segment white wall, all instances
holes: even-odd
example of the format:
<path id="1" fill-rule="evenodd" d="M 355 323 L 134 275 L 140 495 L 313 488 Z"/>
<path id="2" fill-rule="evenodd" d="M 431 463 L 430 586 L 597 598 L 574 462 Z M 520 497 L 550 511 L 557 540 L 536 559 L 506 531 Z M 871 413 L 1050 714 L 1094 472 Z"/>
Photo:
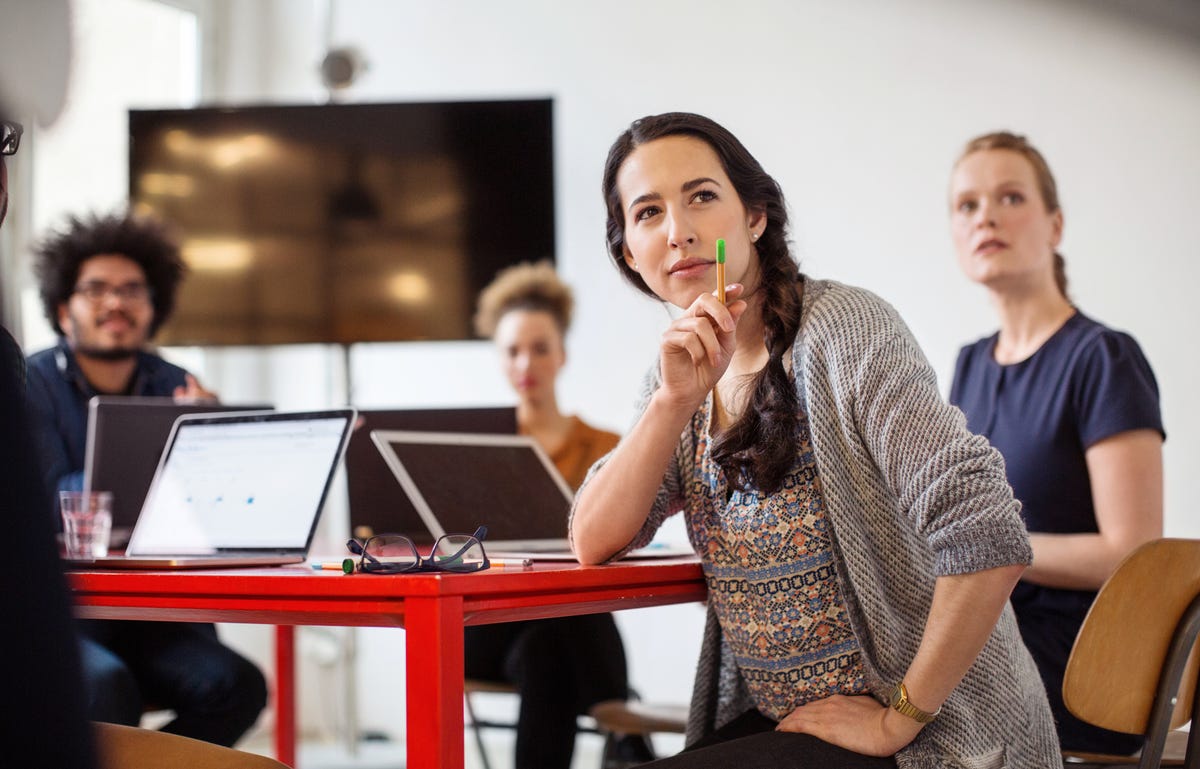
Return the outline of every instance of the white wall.
<path id="1" fill-rule="evenodd" d="M 947 232 L 946 187 L 949 168 L 963 142 L 976 134 L 1004 127 L 1025 133 L 1044 151 L 1058 178 L 1066 219 L 1065 253 L 1074 296 L 1083 311 L 1137 336 L 1158 374 L 1167 428 L 1167 534 L 1200 537 L 1200 490 L 1191 474 L 1200 463 L 1200 366 L 1190 348 L 1197 326 L 1193 287 L 1200 275 L 1196 215 L 1200 202 L 1200 40 L 1195 23 L 1171 30 L 1105 10 L 1122 3 L 1016 0 L 1004 4 L 969 0 L 743 0 L 737 3 L 666 0 L 617 0 L 586 4 L 547 0 L 335 0 L 333 41 L 362 49 L 371 67 L 344 99 L 365 101 L 553 96 L 555 100 L 559 256 L 562 273 L 581 290 L 561 396 L 566 407 L 617 430 L 629 425 L 637 382 L 653 355 L 666 313 L 622 284 L 605 257 L 599 181 L 606 148 L 631 119 L 654 112 L 684 109 L 708 114 L 733 130 L 779 180 L 791 201 L 796 249 L 807 272 L 868 287 L 898 306 L 947 386 L 957 347 L 994 329 L 986 296 L 957 273 Z M 306 102 L 324 99 L 316 73 L 323 37 L 321 4 L 307 0 L 215 1 L 206 97 L 226 101 Z M 504 394 L 485 344 L 401 346 L 357 350 L 350 361 L 358 401 L 364 405 L 418 405 L 437 402 L 493 402 Z M 689 688 L 701 613 L 695 606 L 620 614 L 629 644 L 634 683 L 652 698 L 683 700 Z M 206 352 L 194 358 L 218 389 L 276 398 L 284 406 L 343 396 L 326 369 L 337 356 L 301 354 L 262 386 L 264 366 L 233 353 Z M 402 728 L 403 680 L 362 686 L 363 722 L 396 733 Z M 361 659 L 373 670 L 402 669 L 398 633 L 363 633 Z M 447 371 L 464 371 L 451 394 L 432 384 Z"/>

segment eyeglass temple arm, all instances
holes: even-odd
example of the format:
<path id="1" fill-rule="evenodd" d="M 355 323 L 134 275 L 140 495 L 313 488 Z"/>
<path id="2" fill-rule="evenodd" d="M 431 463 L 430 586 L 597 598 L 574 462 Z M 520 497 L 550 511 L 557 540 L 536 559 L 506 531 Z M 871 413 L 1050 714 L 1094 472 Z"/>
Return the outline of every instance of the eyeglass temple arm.
<path id="1" fill-rule="evenodd" d="M 352 538 L 346 543 L 349 550 L 354 554 L 359 555 L 363 558 L 375 564 L 379 564 L 381 562 L 365 550 L 364 543 L 360 543 L 356 539 Z"/>

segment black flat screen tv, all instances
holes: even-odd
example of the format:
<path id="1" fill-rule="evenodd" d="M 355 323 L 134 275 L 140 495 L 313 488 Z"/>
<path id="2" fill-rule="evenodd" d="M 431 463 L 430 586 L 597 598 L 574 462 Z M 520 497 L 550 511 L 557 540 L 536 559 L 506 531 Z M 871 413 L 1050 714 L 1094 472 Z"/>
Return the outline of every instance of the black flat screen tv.
<path id="1" fill-rule="evenodd" d="M 173 318 L 160 330 L 157 342 L 170 345 L 237 345 L 469 339 L 476 296 L 501 268 L 525 260 L 555 259 L 555 217 L 551 99 L 539 100 L 241 107 L 130 111 L 130 197 L 137 208 L 159 214 L 178 231 L 188 269 Z"/>

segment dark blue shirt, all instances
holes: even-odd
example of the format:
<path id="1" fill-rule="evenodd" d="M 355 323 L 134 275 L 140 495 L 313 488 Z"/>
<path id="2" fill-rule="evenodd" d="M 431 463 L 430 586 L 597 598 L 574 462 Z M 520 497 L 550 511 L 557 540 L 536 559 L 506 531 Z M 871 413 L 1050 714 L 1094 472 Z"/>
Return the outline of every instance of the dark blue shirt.
<path id="1" fill-rule="evenodd" d="M 73 353 L 63 338 L 55 347 L 33 354 L 28 358 L 27 391 L 33 429 L 47 493 L 56 501 L 60 489 L 82 490 L 89 400 L 100 393 L 83 376 Z M 130 388 L 122 395 L 139 396 L 171 396 L 177 386 L 185 385 L 186 371 L 155 355 L 139 352 Z"/>
<path id="2" fill-rule="evenodd" d="M 1106 438 L 1128 430 L 1151 429 L 1162 432 L 1158 390 L 1154 374 L 1135 340 L 1126 333 L 1113 331 L 1077 312 L 1027 360 L 1003 366 L 994 360 L 995 334 L 960 350 L 949 400 L 965 412 L 970 431 L 986 436 L 1005 458 L 1008 479 L 1023 507 L 1022 513 L 1029 531 L 1053 533 L 1096 532 L 1097 528 L 1085 453 L 1088 448 Z"/>
<path id="3" fill-rule="evenodd" d="M 987 437 L 1005 458 L 1007 477 L 1023 507 L 1022 512 L 1029 532 L 1082 533 L 1098 531 L 1085 452 L 1099 441 L 1129 430 L 1150 429 L 1163 433 L 1156 378 L 1135 340 L 1128 335 L 1108 328 L 1077 312 L 1027 360 L 1003 366 L 994 361 L 996 334 L 960 350 L 949 400 L 965 412 L 969 429 Z M 1024 640 L 1040 670 L 1064 747 L 1095 752 L 1131 753 L 1141 745 L 1136 737 L 1104 731 L 1077 720 L 1064 706 L 1061 693 L 1064 670 L 1079 629 L 1095 597 L 1095 591 L 1058 589 L 1020 581 L 1010 596 Z"/>

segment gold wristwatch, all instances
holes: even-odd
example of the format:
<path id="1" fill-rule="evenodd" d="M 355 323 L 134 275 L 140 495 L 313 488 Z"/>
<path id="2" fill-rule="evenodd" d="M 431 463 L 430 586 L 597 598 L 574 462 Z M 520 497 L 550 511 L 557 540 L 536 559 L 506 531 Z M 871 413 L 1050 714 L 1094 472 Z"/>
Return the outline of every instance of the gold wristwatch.
<path id="1" fill-rule="evenodd" d="M 940 707 L 931 714 L 916 707 L 909 701 L 907 688 L 902 680 L 894 686 L 890 698 L 890 706 L 899 713 L 915 720 L 920 723 L 925 724 L 933 722 L 940 712 Z"/>

